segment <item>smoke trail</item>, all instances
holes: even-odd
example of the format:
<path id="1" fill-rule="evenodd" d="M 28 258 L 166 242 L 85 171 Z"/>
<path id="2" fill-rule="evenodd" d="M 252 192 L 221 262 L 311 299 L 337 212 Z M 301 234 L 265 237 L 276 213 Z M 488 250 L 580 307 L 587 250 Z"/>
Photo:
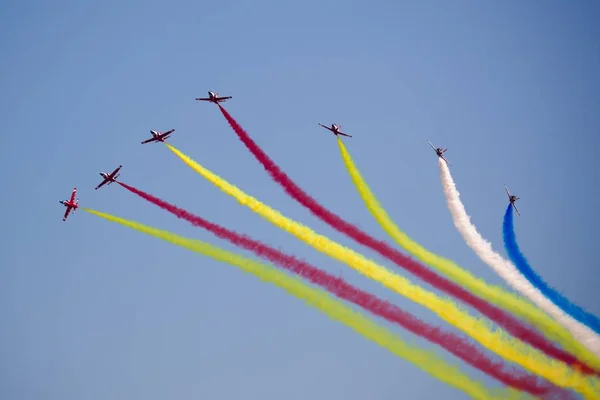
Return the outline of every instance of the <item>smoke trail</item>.
<path id="1" fill-rule="evenodd" d="M 446 163 L 439 159 L 438 163 L 443 189 L 454 224 L 467 244 L 478 256 L 484 262 L 514 288 L 526 296 L 541 308 L 553 317 L 567 329 L 585 346 L 597 356 L 600 356 L 600 337 L 588 328 L 574 320 L 564 313 L 526 280 L 516 269 L 514 265 L 495 252 L 490 243 L 481 236 L 467 214 L 464 206 L 460 200 L 460 195 L 456 187 Z"/>
<path id="2" fill-rule="evenodd" d="M 578 321 L 592 329 L 597 333 L 600 333 L 600 320 L 594 315 L 571 302 L 550 286 L 535 272 L 519 249 L 516 239 L 513 223 L 513 208 L 510 202 L 505 213 L 503 225 L 503 233 L 505 248 L 510 258 L 514 265 L 527 280 L 563 311 Z"/>
<path id="3" fill-rule="evenodd" d="M 481 297 L 489 300 L 493 303 L 501 305 L 506 309 L 519 316 L 537 325 L 542 332 L 562 345 L 579 358 L 600 369 L 600 360 L 595 357 L 581 343 L 574 339 L 570 332 L 552 318 L 529 302 L 499 287 L 490 285 L 463 269 L 451 260 L 442 257 L 429 251 L 412 239 L 396 225 L 379 202 L 361 175 L 352 158 L 342 140 L 337 140 L 342 158 L 354 184 L 369 211 L 375 218 L 381 227 L 402 247 L 406 249 L 409 253 L 437 270 L 454 281 L 459 283 Z"/>
<path id="4" fill-rule="evenodd" d="M 550 359 L 538 350 L 526 345 L 520 340 L 512 338 L 502 331 L 494 331 L 489 323 L 482 319 L 477 319 L 460 309 L 450 301 L 411 283 L 408 279 L 394 274 L 358 253 L 339 244 L 322 235 L 317 234 L 309 228 L 282 215 L 277 211 L 251 197 L 205 168 L 166 142 L 165 145 L 189 166 L 218 188 L 275 225 L 287 231 L 319 251 L 347 264 L 361 273 L 434 312 L 441 318 L 469 335 L 485 347 L 508 360 L 512 361 L 562 387 L 571 388 L 583 394 L 590 394 L 591 382 L 578 372 L 573 371 L 561 361 Z M 536 332 L 529 333 L 538 337 L 534 339 L 530 336 L 522 338 L 543 346 L 535 340 L 544 340 Z M 583 369 L 583 365 L 577 364 Z"/>
<path id="5" fill-rule="evenodd" d="M 470 305 L 497 323 L 513 335 L 533 345 L 551 356 L 570 364 L 578 364 L 579 362 L 576 358 L 564 350 L 560 349 L 537 332 L 524 325 L 511 315 L 432 271 L 423 265 L 407 257 L 384 242 L 376 239 L 341 218 L 321 205 L 291 180 L 266 154 L 249 136 L 224 108 L 219 105 L 220 110 L 240 139 L 275 181 L 283 187 L 288 194 L 319 218 L 335 229 L 351 237 L 360 243 L 376 251 L 399 266 L 406 269 L 438 289 L 451 295 Z M 600 360 L 594 360 L 596 368 L 600 368 Z M 584 370 L 591 372 L 590 368 L 585 365 Z M 581 357 L 586 360 L 591 358 L 586 352 L 587 358 Z M 553 335 L 550 330 L 548 335 Z"/>
<path id="6" fill-rule="evenodd" d="M 473 398 L 485 400 L 493 398 L 498 399 L 504 399 L 508 396 L 517 399 L 520 394 L 512 390 L 490 390 L 478 382 L 474 382 L 456 368 L 431 352 L 413 348 L 389 331 L 379 326 L 361 314 L 354 311 L 339 301 L 332 298 L 322 291 L 304 284 L 299 280 L 289 276 L 282 272 L 269 266 L 221 249 L 203 242 L 182 237 L 167 231 L 157 229 L 135 222 L 83 207 L 84 211 L 169 242 L 212 258 L 216 260 L 236 266 L 245 272 L 250 273 L 262 280 L 276 285 L 310 305 L 318 309 L 330 317 L 350 327 L 363 336 L 388 350 L 399 357 L 407 360 L 436 378 L 454 387 L 463 391 Z"/>
<path id="7" fill-rule="evenodd" d="M 196 226 L 207 230 L 215 235 L 270 261 L 277 265 L 298 275 L 319 286 L 340 298 L 353 303 L 374 314 L 398 325 L 438 345 L 474 367 L 507 385 L 519 390 L 525 391 L 536 396 L 543 395 L 558 388 L 539 382 L 535 376 L 520 373 L 501 362 L 494 362 L 465 338 L 437 327 L 428 324 L 390 303 L 349 284 L 344 280 L 319 269 L 312 265 L 251 238 L 213 223 L 141 190 L 121 182 L 117 182 L 123 187 L 133 193 L 180 218 L 185 220 Z"/>

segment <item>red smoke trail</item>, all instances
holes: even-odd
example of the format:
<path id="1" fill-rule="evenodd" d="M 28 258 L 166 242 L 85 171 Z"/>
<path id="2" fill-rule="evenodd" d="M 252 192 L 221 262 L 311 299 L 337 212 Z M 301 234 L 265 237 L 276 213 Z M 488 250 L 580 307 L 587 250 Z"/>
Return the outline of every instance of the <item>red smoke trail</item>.
<path id="1" fill-rule="evenodd" d="M 223 115 L 240 139 L 274 180 L 294 199 L 312 212 L 317 217 L 334 228 L 373 250 L 437 288 L 470 305 L 505 329 L 514 336 L 530 344 L 552 357 L 571 365 L 578 365 L 584 374 L 598 373 L 588 366 L 582 363 L 574 356 L 556 346 L 532 328 L 526 325 L 508 313 L 471 293 L 460 286 L 429 269 L 422 264 L 406 256 L 383 241 L 377 240 L 354 225 L 346 221 L 323 206 L 303 190 L 277 166 L 220 104 L 217 104 Z"/>
<path id="2" fill-rule="evenodd" d="M 290 255 L 284 253 L 260 242 L 210 222 L 187 211 L 124 183 L 118 182 L 124 188 L 180 218 L 209 231 L 213 234 L 270 261 L 320 286 L 340 298 L 353 303 L 377 315 L 401 326 L 413 333 L 437 344 L 464 361 L 505 384 L 536 396 L 548 394 L 556 394 L 558 390 L 565 392 L 531 374 L 522 373 L 508 367 L 502 361 L 494 362 L 465 338 L 453 333 L 444 331 L 440 328 L 429 325 L 394 305 L 349 284 L 341 278 L 334 276 Z"/>

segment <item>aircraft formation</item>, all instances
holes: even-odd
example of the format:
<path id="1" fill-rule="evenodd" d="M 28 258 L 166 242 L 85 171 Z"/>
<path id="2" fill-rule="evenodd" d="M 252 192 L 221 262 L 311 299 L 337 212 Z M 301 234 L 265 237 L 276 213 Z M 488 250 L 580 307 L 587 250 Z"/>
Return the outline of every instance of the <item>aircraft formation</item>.
<path id="1" fill-rule="evenodd" d="M 119 179 L 122 166 L 99 173 L 102 179 L 94 190 L 113 183 L 178 217 L 266 260 L 280 268 L 304 277 L 339 299 L 350 302 L 435 344 L 511 388 L 535 395 L 556 394 L 562 390 L 574 390 L 588 398 L 596 398 L 593 385 L 586 383 L 586 376 L 600 376 L 600 319 L 575 305 L 543 282 L 524 257 L 517 244 L 512 213 L 520 214 L 515 203 L 520 199 L 504 185 L 509 202 L 504 209 L 503 240 L 510 261 L 494 251 L 472 222 L 460 198 L 446 154 L 448 149 L 427 142 L 435 153 L 444 195 L 455 227 L 477 256 L 522 296 L 490 286 L 451 261 L 428 250 L 405 235 L 387 215 L 361 175 L 341 136 L 352 138 L 339 124 L 317 124 L 336 136 L 341 157 L 353 183 L 369 211 L 383 229 L 408 255 L 379 240 L 327 209 L 297 185 L 260 147 L 220 103 L 232 98 L 209 91 L 207 97 L 195 100 L 215 103 L 234 132 L 274 181 L 292 198 L 329 226 L 375 252 L 455 299 L 450 300 L 417 285 L 338 243 L 289 218 L 210 171 L 167 142 L 175 130 L 162 131 L 150 130 L 151 136 L 140 144 L 161 142 L 189 167 L 222 191 L 266 220 L 321 252 L 343 263 L 400 295 L 432 311 L 445 321 L 508 362 L 521 365 L 527 372 L 508 371 L 508 365 L 497 363 L 463 337 L 438 329 L 398 308 L 382 308 L 383 300 L 350 285 L 339 272 L 337 277 L 257 240 L 215 224 L 175 205 L 127 184 Z M 323 294 L 309 292 L 309 287 L 300 288 L 299 283 L 289 284 L 271 269 L 261 269 L 258 261 L 245 258 L 206 243 L 200 247 L 175 234 L 80 206 L 75 187 L 69 199 L 59 201 L 66 208 L 63 221 L 74 211 L 90 213 L 237 267 L 285 289 L 341 322 L 450 385 L 463 390 L 476 399 L 507 398 L 485 394 L 480 383 L 465 384 L 467 375 L 446 374 L 450 366 L 416 348 L 398 349 L 397 344 L 380 340 L 386 335 L 359 318 L 346 319 L 346 312 L 327 303 Z M 453 301 L 459 301 L 482 313 L 481 317 L 475 317 L 455 306 Z M 487 318 L 501 329 L 478 323 L 480 318 Z M 599 356 L 597 362 L 590 354 Z"/>
<path id="2" fill-rule="evenodd" d="M 141 144 L 165 142 L 175 130 L 174 128 L 164 132 L 154 130 L 150 130 L 152 137 L 141 142 Z M 65 222 L 71 210 L 74 213 L 78 206 L 79 199 L 75 200 L 77 188 L 74 187 L 70 200 L 60 200 L 59 203 L 65 206 L 66 210 L 63 219 Z M 116 178 L 120 175 L 119 172 L 123 165 L 119 165 L 112 173 L 100 172 L 104 180 L 94 189 L 96 190 L 108 183 L 109 184 L 116 182 Z M 204 98 L 197 98 L 194 100 L 210 102 L 217 104 L 233 98 L 230 96 L 219 96 L 217 92 L 208 91 L 208 97 Z M 328 126 L 321 123 L 317 124 L 330 131 L 337 136 L 353 137 L 341 131 L 341 125 L 335 124 Z M 442 159 L 450 166 L 453 165 L 443 155 L 449 149 L 441 148 L 437 148 L 428 140 L 426 140 L 436 153 L 438 157 Z M 518 215 L 521 215 L 514 203 L 521 198 L 510 194 L 508 188 L 504 185 L 511 205 L 513 206 Z"/>

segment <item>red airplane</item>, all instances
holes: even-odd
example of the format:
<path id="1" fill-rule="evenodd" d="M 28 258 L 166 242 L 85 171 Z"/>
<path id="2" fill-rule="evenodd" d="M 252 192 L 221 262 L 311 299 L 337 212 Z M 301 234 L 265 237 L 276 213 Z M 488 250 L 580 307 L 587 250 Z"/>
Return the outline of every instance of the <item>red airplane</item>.
<path id="1" fill-rule="evenodd" d="M 208 92 L 209 97 L 207 98 L 197 98 L 194 100 L 201 101 L 208 101 L 217 104 L 220 102 L 224 102 L 228 99 L 232 99 L 232 96 L 227 96 L 219 97 L 218 94 L 211 91 Z"/>
<path id="2" fill-rule="evenodd" d="M 94 189 L 96 190 L 98 189 L 107 183 L 110 185 L 112 182 L 116 182 L 116 178 L 119 176 L 118 172 L 122 167 L 122 165 L 119 165 L 113 172 L 109 174 L 105 172 L 100 172 L 99 174 L 105 179 Z"/>
<path id="3" fill-rule="evenodd" d="M 64 205 L 67 208 L 64 215 L 63 220 L 65 222 L 67 218 L 72 209 L 74 214 L 76 212 L 75 211 L 78 207 L 79 199 L 75 200 L 76 192 L 77 190 L 78 189 L 74 188 L 71 195 L 70 200 L 59 200 L 59 203 Z"/>
<path id="4" fill-rule="evenodd" d="M 143 144 L 151 142 L 165 142 L 165 141 L 170 134 L 176 130 L 174 129 L 169 130 L 169 131 L 162 133 L 158 131 L 150 130 L 151 133 L 153 137 L 144 141 L 140 143 Z"/>
<path id="5" fill-rule="evenodd" d="M 331 131 L 332 132 L 336 135 L 341 135 L 349 137 L 353 137 L 352 136 L 342 132 L 340 132 L 341 126 L 341 125 L 332 124 L 331 127 L 329 127 L 320 123 L 317 123 L 321 126 Z"/>
<path id="6" fill-rule="evenodd" d="M 520 197 L 515 196 L 517 195 L 511 195 L 506 185 L 504 185 L 505 187 L 506 192 L 509 199 L 510 203 L 513 207 L 519 216 L 520 216 L 520 213 L 515 204 L 515 203 Z"/>

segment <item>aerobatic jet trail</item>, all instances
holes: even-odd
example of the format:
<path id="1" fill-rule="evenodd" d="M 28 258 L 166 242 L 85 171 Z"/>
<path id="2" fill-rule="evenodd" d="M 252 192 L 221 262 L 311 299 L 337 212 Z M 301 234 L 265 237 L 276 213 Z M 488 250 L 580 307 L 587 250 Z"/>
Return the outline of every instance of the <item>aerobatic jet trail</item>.
<path id="1" fill-rule="evenodd" d="M 249 237 L 227 229 L 204 219 L 186 210 L 174 205 L 132 186 L 119 182 L 121 186 L 149 202 L 196 226 L 207 230 L 215 235 L 270 261 L 283 268 L 303 277 L 340 298 L 351 302 L 380 317 L 397 324 L 413 333 L 439 345 L 443 348 L 469 364 L 505 384 L 536 396 L 544 395 L 559 388 L 545 383 L 538 382 L 538 377 L 518 372 L 502 362 L 493 361 L 464 337 L 428 324 L 392 304 L 349 284 L 344 280 L 319 269 L 312 265 Z"/>
<path id="2" fill-rule="evenodd" d="M 414 260 L 404 255 L 384 242 L 374 238 L 327 209 L 306 193 L 282 171 L 250 137 L 222 106 L 218 104 L 220 110 L 236 134 L 275 181 L 282 186 L 289 195 L 309 210 L 320 219 L 335 229 L 351 237 L 360 243 L 376 251 L 399 266 L 406 269 L 438 289 L 453 296 L 465 303 L 470 305 L 505 329 L 514 336 L 530 344 L 551 356 L 568 364 L 577 365 L 582 364 L 574 356 L 556 346 L 535 330 L 525 325 L 513 316 L 436 273 Z M 586 365 L 582 365 L 582 370 L 588 373 L 592 373 L 592 369 Z M 168 148 L 174 149 L 167 144 Z"/>
<path id="3" fill-rule="evenodd" d="M 586 396 L 593 392 L 592 382 L 579 371 L 590 368 L 578 362 L 572 363 L 550 358 L 539 350 L 526 344 L 519 338 L 512 337 L 492 326 L 486 319 L 473 317 L 450 300 L 428 291 L 414 284 L 404 277 L 391 272 L 360 254 L 331 240 L 300 223 L 290 219 L 211 172 L 171 145 L 165 144 L 169 149 L 191 168 L 225 193 L 236 199 L 238 203 L 244 205 L 275 225 L 290 233 L 319 251 L 334 258 L 401 295 L 431 310 L 444 320 L 473 338 L 490 350 L 510 361 L 517 363 L 529 371 L 539 375 L 561 387 L 573 389 Z M 536 343 L 534 339 L 545 339 L 538 334 L 537 338 L 528 337 L 522 338 Z M 562 352 L 569 357 L 574 360 L 572 356 Z M 534 331 L 529 330 L 530 333 L 536 335 Z"/>
<path id="4" fill-rule="evenodd" d="M 482 400 L 495 399 L 501 400 L 510 399 L 516 400 L 522 398 L 523 393 L 510 388 L 504 389 L 494 389 L 488 388 L 481 383 L 473 380 L 461 372 L 454 366 L 432 352 L 417 348 L 405 342 L 390 331 L 378 325 L 363 315 L 353 310 L 342 302 L 331 297 L 325 292 L 305 284 L 301 280 L 292 277 L 270 266 L 236 254 L 197 240 L 186 238 L 167 231 L 147 226 L 140 223 L 86 208 L 81 208 L 86 212 L 166 241 L 222 262 L 238 267 L 243 271 L 254 275 L 264 281 L 275 285 L 324 313 L 332 319 L 340 322 L 399 357 L 410 362 L 439 380 L 457 389 L 461 390 L 474 399 Z"/>
<path id="5" fill-rule="evenodd" d="M 447 165 L 439 159 L 438 163 L 441 181 L 447 204 L 455 226 L 467 244 L 477 255 L 481 260 L 489 266 L 509 284 L 514 288 L 529 298 L 536 304 L 552 316 L 567 329 L 585 346 L 596 356 L 600 356 L 600 337 L 587 327 L 570 317 L 548 299 L 522 276 L 513 264 L 494 251 L 490 243 L 483 238 L 471 221 L 461 200 L 460 196 Z"/>
<path id="6" fill-rule="evenodd" d="M 590 353 L 588 349 L 572 336 L 570 332 L 543 311 L 531 303 L 518 296 L 499 287 L 490 285 L 460 267 L 452 261 L 429 251 L 412 239 L 397 226 L 381 205 L 361 175 L 352 158 L 342 140 L 338 140 L 341 156 L 355 186 L 367 208 L 381 226 L 399 245 L 407 250 L 410 254 L 438 270 L 442 273 L 484 298 L 489 299 L 496 304 L 500 304 L 506 309 L 521 317 L 536 323 L 537 327 L 549 338 L 558 342 L 569 351 L 590 364 L 598 370 L 600 369 L 600 361 Z"/>
<path id="7" fill-rule="evenodd" d="M 551 301 L 562 310 L 569 315 L 599 334 L 600 326 L 600 321 L 597 317 L 570 301 L 553 288 L 548 285 L 533 269 L 519 248 L 514 230 L 513 219 L 513 205 L 509 204 L 504 216 L 503 229 L 503 236 L 506 251 L 514 265 L 527 280 Z"/>

